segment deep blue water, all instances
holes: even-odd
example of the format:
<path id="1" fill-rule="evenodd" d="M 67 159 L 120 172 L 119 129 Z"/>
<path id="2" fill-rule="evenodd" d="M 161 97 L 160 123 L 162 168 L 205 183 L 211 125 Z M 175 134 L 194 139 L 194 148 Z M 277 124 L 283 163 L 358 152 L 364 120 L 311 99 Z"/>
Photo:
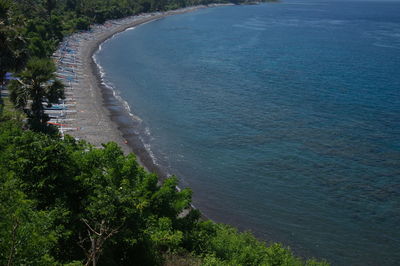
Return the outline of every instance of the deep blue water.
<path id="1" fill-rule="evenodd" d="M 97 57 L 105 72 L 105 79 L 130 105 L 132 113 L 142 121 L 138 130 L 156 162 L 166 171 L 179 177 L 183 186 L 190 186 L 194 192 L 194 204 L 212 219 L 252 230 L 257 236 L 268 241 L 279 241 L 291 246 L 297 254 L 329 259 L 335 265 L 394 265 L 400 261 L 400 2 L 320 1 L 291 0 L 273 4 L 213 8 L 170 17 L 140 26 L 117 36 L 104 44 Z"/>

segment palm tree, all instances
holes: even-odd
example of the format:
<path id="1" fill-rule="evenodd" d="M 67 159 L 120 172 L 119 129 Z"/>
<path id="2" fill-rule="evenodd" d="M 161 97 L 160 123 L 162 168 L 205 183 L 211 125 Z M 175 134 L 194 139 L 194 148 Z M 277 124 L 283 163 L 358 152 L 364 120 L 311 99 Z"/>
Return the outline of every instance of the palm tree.
<path id="1" fill-rule="evenodd" d="M 56 78 L 54 73 L 56 69 L 54 63 L 48 59 L 31 58 L 28 62 L 25 70 L 20 73 L 20 80 L 14 80 L 11 82 L 9 87 L 10 91 L 10 98 L 16 108 L 23 110 L 27 115 L 30 128 L 37 131 L 47 131 L 48 127 L 47 123 L 49 119 L 48 115 L 44 113 L 43 101 L 47 100 L 49 104 L 58 102 L 59 98 L 64 98 L 64 86 L 61 81 Z M 31 103 L 28 107 L 29 100 L 31 100 Z"/>

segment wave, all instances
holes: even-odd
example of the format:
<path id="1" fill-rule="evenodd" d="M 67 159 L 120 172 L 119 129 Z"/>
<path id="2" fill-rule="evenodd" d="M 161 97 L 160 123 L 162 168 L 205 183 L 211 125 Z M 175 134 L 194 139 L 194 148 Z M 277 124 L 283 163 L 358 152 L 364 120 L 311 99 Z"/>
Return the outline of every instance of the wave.
<path id="1" fill-rule="evenodd" d="M 131 27 L 124 30 L 126 33 L 126 31 L 130 31 L 136 29 L 136 26 L 132 27 Z"/>
<path id="2" fill-rule="evenodd" d="M 137 122 L 141 123 L 142 119 L 138 116 L 132 113 L 131 108 L 128 102 L 121 97 L 119 92 L 112 83 L 105 80 L 105 76 L 106 74 L 103 67 L 99 64 L 96 56 L 98 52 L 96 52 L 92 57 L 98 69 L 100 75 L 101 83 L 104 86 L 112 91 L 113 95 L 121 104 L 128 113 L 130 117 L 134 119 L 136 123 Z M 101 49 L 97 50 L 100 51 L 100 50 Z M 101 47 L 100 45 L 99 48 Z"/>
<path id="3" fill-rule="evenodd" d="M 101 84 L 106 88 L 112 91 L 114 97 L 128 113 L 132 120 L 138 124 L 138 131 L 136 131 L 138 138 L 143 145 L 151 159 L 153 164 L 157 166 L 161 166 L 160 165 L 154 153 L 151 148 L 151 144 L 147 141 L 151 138 L 151 133 L 149 127 L 144 127 L 144 129 L 140 129 L 142 126 L 143 120 L 138 116 L 133 113 L 129 104 L 126 100 L 123 99 L 118 90 L 113 84 L 105 79 L 106 74 L 103 67 L 98 63 L 96 56 L 97 52 L 93 56 L 93 60 L 98 68 L 100 75 Z"/>
<path id="4" fill-rule="evenodd" d="M 138 129 L 139 129 L 136 133 L 143 146 L 146 150 L 151 159 L 153 164 L 157 166 L 161 166 L 160 165 L 154 153 L 151 148 L 151 145 L 148 140 L 152 139 L 150 128 L 142 126 L 143 120 L 138 116 L 133 113 L 129 104 L 126 100 L 123 99 L 118 90 L 110 81 L 106 81 L 106 73 L 104 69 L 100 64 L 97 59 L 97 55 L 102 48 L 102 43 L 97 51 L 93 54 L 92 58 L 97 67 L 99 73 L 100 79 L 101 84 L 106 88 L 112 91 L 114 97 L 121 105 L 127 112 L 132 119 L 139 125 Z M 171 174 L 166 173 L 168 177 Z M 142 129 L 139 128 L 142 127 Z"/>
<path id="5" fill-rule="evenodd" d="M 261 27 L 248 24 L 235 24 L 237 25 L 233 25 L 233 27 L 243 28 L 249 30 L 263 31 L 267 30 L 263 27 Z"/>

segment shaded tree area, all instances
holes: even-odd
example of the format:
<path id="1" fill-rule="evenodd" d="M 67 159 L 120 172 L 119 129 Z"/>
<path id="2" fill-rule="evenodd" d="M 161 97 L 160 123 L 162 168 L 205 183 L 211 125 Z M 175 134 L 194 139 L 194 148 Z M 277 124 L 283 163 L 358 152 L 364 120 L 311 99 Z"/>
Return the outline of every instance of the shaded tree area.
<path id="1" fill-rule="evenodd" d="M 197 210 L 190 209 L 191 193 L 190 189 L 176 190 L 177 181 L 176 177 L 172 177 L 159 184 L 157 176 L 147 172 L 138 164 L 134 155 L 125 155 L 115 143 L 107 143 L 100 149 L 68 136 L 64 139 L 30 131 L 24 131 L 16 121 L 3 121 L 0 126 L 0 214 L 0 265 L 161 265 L 174 258 L 187 263 L 195 262 L 199 265 L 326 265 L 312 260 L 305 262 L 293 256 L 290 251 L 277 244 L 270 246 L 257 240 L 249 233 L 240 233 L 234 228 L 199 219 L 200 215 Z M 190 210 L 186 216 L 180 215 L 183 210 Z"/>
<path id="2" fill-rule="evenodd" d="M 22 34 L 23 30 L 23 26 L 19 23 L 17 23 L 16 18 L 12 12 L 12 7 L 14 7 L 10 1 L 6 0 L 0 0 L 0 84 L 2 84 L 4 80 L 4 77 L 7 71 L 17 71 L 23 68 L 27 58 L 26 43 Z"/>

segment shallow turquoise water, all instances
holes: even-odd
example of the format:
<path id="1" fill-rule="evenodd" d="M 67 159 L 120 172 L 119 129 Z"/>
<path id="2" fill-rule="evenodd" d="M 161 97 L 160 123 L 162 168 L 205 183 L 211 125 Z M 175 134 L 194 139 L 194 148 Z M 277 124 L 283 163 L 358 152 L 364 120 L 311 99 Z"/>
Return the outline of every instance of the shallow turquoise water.
<path id="1" fill-rule="evenodd" d="M 183 186 L 190 186 L 194 192 L 194 204 L 212 219 L 236 225 L 242 229 L 250 229 L 258 236 L 266 240 L 280 241 L 290 246 L 300 255 L 326 258 L 336 265 L 395 265 L 400 259 L 400 2 L 382 2 L 296 1 L 292 0 L 274 4 L 212 8 L 170 17 L 140 26 L 117 36 L 104 44 L 97 58 L 105 73 L 104 79 L 129 105 L 132 113 L 142 121 L 137 131 L 157 164 L 169 173 L 178 175 Z"/>

